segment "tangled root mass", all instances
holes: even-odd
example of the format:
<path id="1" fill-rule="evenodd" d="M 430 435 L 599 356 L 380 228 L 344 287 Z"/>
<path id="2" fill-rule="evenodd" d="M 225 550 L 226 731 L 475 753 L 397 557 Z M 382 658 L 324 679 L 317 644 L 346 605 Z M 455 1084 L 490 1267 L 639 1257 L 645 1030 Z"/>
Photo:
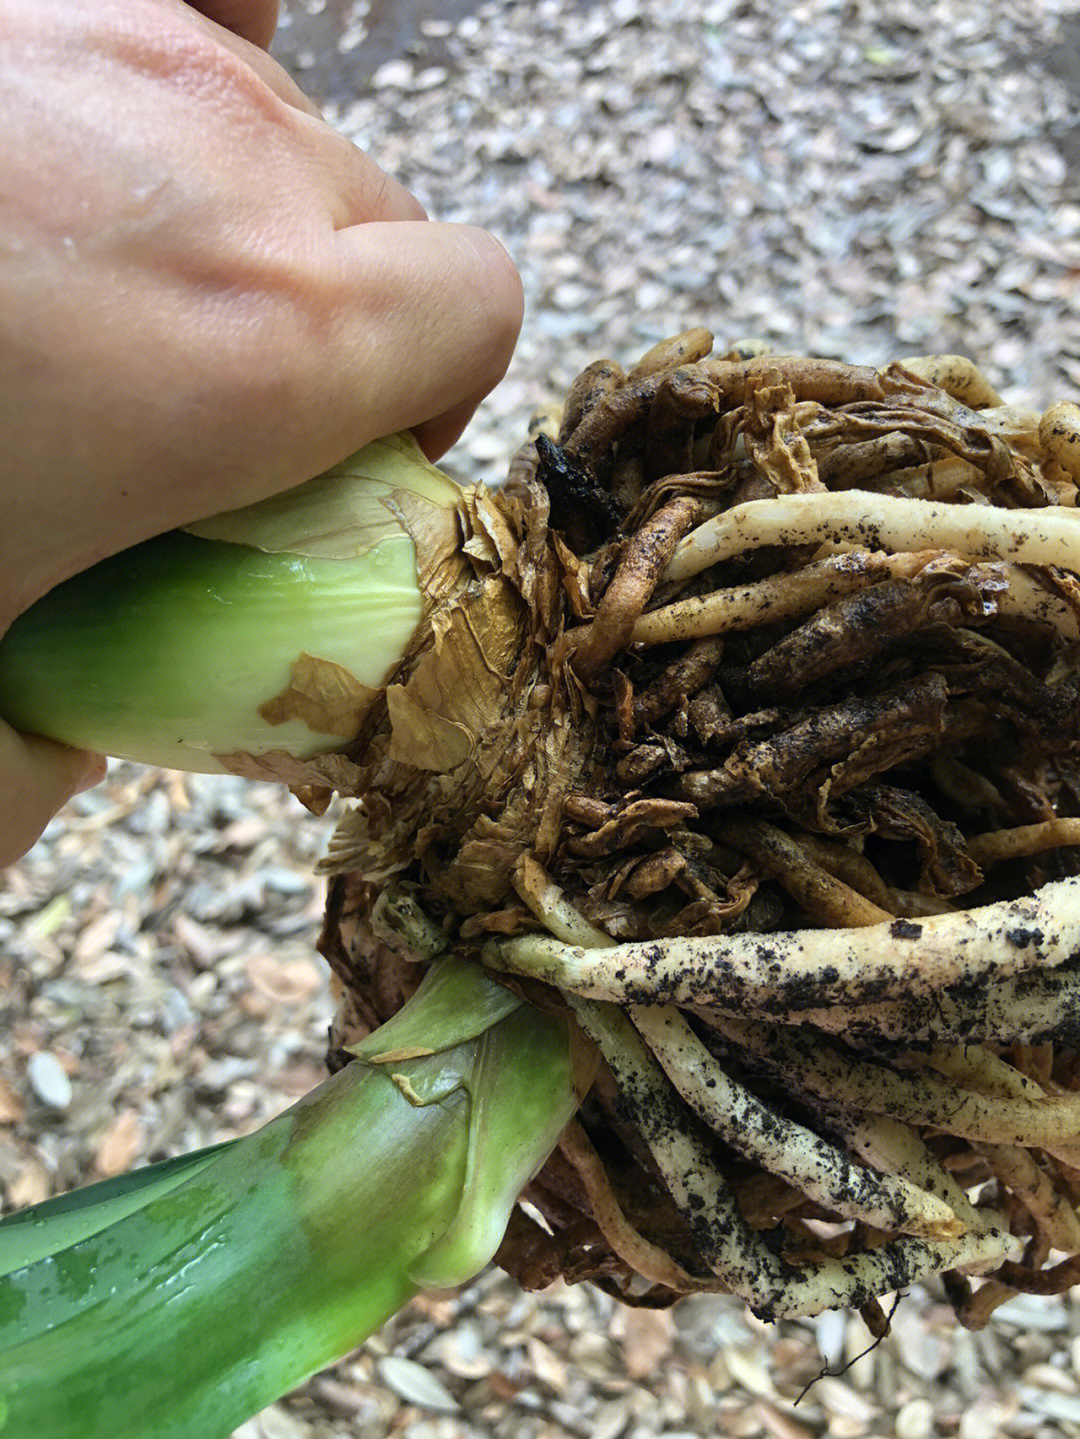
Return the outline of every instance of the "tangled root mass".
<path id="1" fill-rule="evenodd" d="M 1056 1292 L 1080 1278 L 1080 524 L 1076 511 L 1080 408 L 1058 404 L 1044 417 L 1005 406 L 969 361 L 933 356 L 876 370 L 737 347 L 720 359 L 698 329 L 657 346 L 629 372 L 601 360 L 574 381 L 561 412 L 539 417 L 502 490 L 464 496 L 460 555 L 440 558 L 428 621 L 353 752 L 361 797 L 340 827 L 326 866 L 334 873 L 323 946 L 345 990 L 334 1047 L 389 1017 L 412 991 L 434 945 L 473 955 L 537 1004 L 570 1011 L 603 1058 L 580 1116 L 523 1198 L 498 1257 L 525 1285 L 588 1278 L 628 1302 L 661 1304 L 700 1289 L 732 1290 L 769 1317 L 853 1305 L 879 1331 L 878 1296 L 938 1272 L 962 1322 L 976 1328 L 1010 1292 Z"/>

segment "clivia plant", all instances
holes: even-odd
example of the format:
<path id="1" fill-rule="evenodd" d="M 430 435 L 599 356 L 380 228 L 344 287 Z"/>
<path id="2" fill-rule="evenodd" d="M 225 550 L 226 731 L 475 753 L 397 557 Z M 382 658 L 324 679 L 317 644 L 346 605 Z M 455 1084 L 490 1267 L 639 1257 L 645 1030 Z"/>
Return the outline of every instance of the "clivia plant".
<path id="1" fill-rule="evenodd" d="M 751 341 L 714 357 L 709 333 L 695 329 L 655 347 L 628 372 L 601 360 L 579 375 L 560 410 L 539 415 L 501 488 L 457 487 L 399 435 L 285 495 L 145 543 L 61 585 L 16 622 L 0 646 L 0 714 L 23 730 L 150 763 L 280 780 L 316 811 L 337 791 L 350 799 L 322 866 L 330 880 L 321 947 L 341 992 L 325 1083 L 256 1134 L 49 1201 L 0 1222 L 0 1434 L 15 1436 L 225 1436 L 248 1416 L 354 1346 L 420 1289 L 463 1283 L 493 1256 L 526 1287 L 588 1279 L 627 1303 L 663 1304 L 702 1290 L 737 1294 L 765 1319 L 853 1307 L 881 1334 L 881 1296 L 938 1274 L 960 1323 L 976 1328 L 1012 1292 L 1057 1293 L 1080 1278 L 1080 406 L 1060 403 L 1041 415 L 1005 405 L 967 359 L 910 358 L 880 369 L 767 353 Z"/>

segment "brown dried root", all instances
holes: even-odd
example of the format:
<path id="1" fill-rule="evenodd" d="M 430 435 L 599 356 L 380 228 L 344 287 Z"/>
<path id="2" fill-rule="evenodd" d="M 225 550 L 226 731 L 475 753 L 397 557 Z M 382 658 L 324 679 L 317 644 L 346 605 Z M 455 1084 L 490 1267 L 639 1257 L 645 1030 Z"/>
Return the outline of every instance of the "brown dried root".
<path id="1" fill-rule="evenodd" d="M 621 1208 L 602 1162 L 579 1123 L 573 1121 L 560 1139 L 560 1148 L 579 1176 L 586 1190 L 595 1220 L 614 1251 L 636 1273 L 655 1284 L 659 1284 L 679 1293 L 710 1292 L 726 1292 L 727 1286 L 717 1278 L 692 1275 L 667 1253 L 640 1234 L 632 1225 Z"/>
<path id="2" fill-rule="evenodd" d="M 715 828 L 715 837 L 748 855 L 767 873 L 774 873 L 785 889 L 818 923 L 839 928 L 863 927 L 891 919 L 890 913 L 836 876 L 824 865 L 818 862 L 806 846 L 777 826 L 764 821 L 742 819 L 726 825 L 720 822 Z"/>
<path id="3" fill-rule="evenodd" d="M 636 622 L 664 571 L 680 539 L 700 517 L 701 506 L 689 498 L 677 498 L 670 501 L 635 534 L 601 600 L 595 618 L 579 643 L 572 662 L 575 673 L 584 685 L 592 684 L 599 673 L 629 641 Z"/>
<path id="4" fill-rule="evenodd" d="M 1049 1248 L 1075 1253 L 1080 1249 L 1080 1219 L 1072 1202 L 1055 1187 L 1053 1177 L 1039 1166 L 1026 1148 L 984 1143 L 976 1144 L 976 1149 L 987 1161 L 996 1178 L 1028 1210 Z"/>
<path id="5" fill-rule="evenodd" d="M 967 842 L 968 851 L 975 862 L 982 866 L 1070 846 L 1080 846 L 1080 818 L 1071 817 L 1044 821 L 1040 823 L 993 831 L 974 836 Z"/>

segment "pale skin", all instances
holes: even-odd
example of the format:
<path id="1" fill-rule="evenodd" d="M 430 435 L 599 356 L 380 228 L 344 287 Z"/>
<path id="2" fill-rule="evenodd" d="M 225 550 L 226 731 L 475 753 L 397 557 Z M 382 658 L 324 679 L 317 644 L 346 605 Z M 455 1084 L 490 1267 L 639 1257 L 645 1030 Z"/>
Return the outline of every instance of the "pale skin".
<path id="1" fill-rule="evenodd" d="M 328 124 L 265 50 L 276 25 L 277 0 L 95 0 L 0 0 L 0 569 L 0 634 L 45 591 L 100 559 L 153 535 L 296 485 L 380 435 L 411 427 L 433 459 L 453 444 L 477 404 L 503 375 L 521 324 L 522 296 L 517 271 L 497 240 L 472 227 L 427 222 L 419 202 Z M 101 779 L 104 760 L 0 725 L 0 867 L 23 855 L 70 794 Z"/>

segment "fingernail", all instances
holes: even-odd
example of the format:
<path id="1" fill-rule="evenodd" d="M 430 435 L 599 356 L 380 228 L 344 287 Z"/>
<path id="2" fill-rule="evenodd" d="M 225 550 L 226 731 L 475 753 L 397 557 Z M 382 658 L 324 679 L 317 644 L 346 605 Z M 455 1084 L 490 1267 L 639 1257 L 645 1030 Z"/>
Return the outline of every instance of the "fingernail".
<path id="1" fill-rule="evenodd" d="M 80 794 L 95 786 L 105 778 L 107 770 L 107 756 L 93 753 L 89 758 L 88 766 L 72 793 L 76 795 Z"/>

